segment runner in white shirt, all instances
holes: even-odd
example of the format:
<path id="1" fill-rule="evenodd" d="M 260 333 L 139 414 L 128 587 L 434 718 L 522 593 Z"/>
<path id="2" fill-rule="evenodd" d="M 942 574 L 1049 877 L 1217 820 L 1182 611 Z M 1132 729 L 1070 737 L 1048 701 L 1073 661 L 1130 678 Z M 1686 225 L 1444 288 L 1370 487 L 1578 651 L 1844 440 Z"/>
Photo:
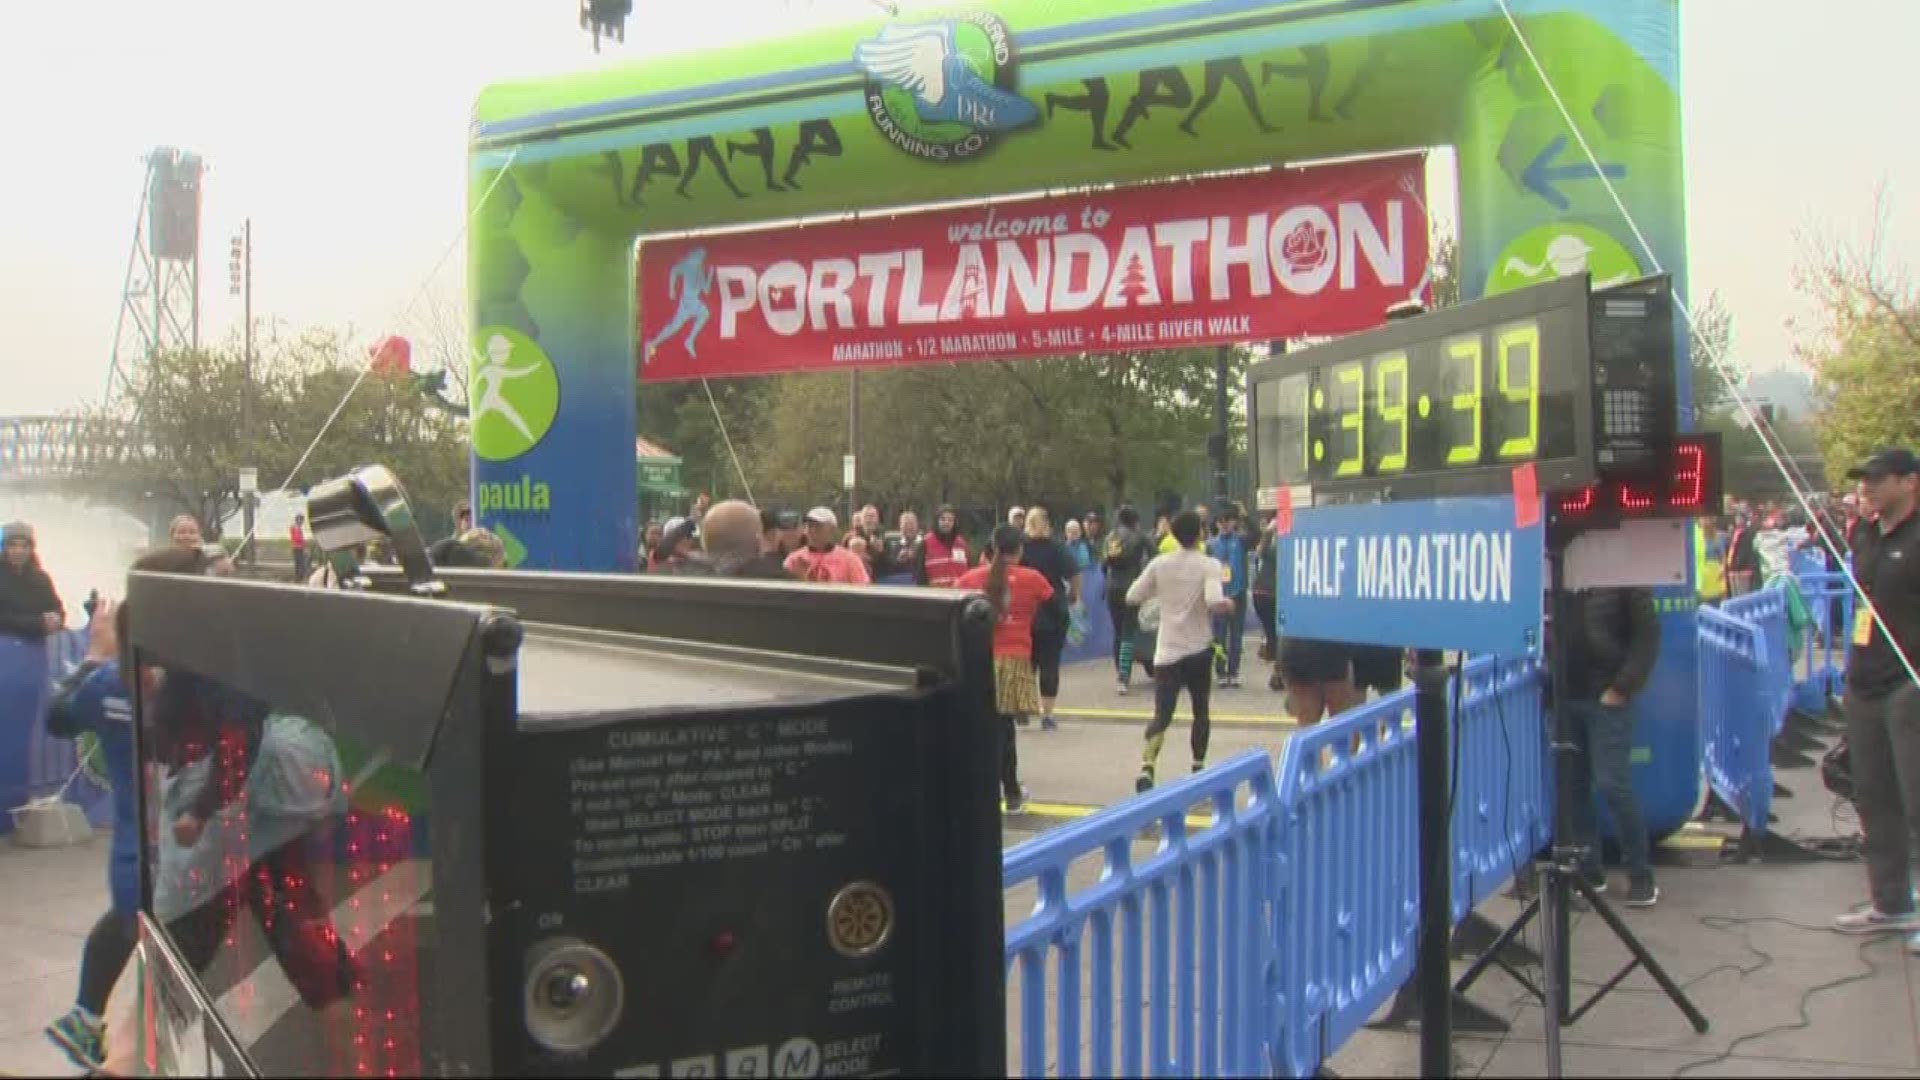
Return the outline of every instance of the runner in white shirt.
<path id="1" fill-rule="evenodd" d="M 1127 604 L 1138 607 L 1155 601 L 1159 610 L 1157 644 L 1154 657 L 1155 715 L 1147 730 L 1141 770 L 1135 788 L 1143 792 L 1154 786 L 1156 763 L 1183 686 L 1191 698 L 1194 716 L 1191 737 L 1194 772 L 1203 769 L 1210 736 L 1209 702 L 1213 675 L 1213 616 L 1232 614 L 1233 602 L 1224 596 L 1222 564 L 1200 550 L 1203 528 L 1200 516 L 1190 509 L 1174 517 L 1169 530 L 1178 547 L 1154 558 L 1127 592 Z"/>

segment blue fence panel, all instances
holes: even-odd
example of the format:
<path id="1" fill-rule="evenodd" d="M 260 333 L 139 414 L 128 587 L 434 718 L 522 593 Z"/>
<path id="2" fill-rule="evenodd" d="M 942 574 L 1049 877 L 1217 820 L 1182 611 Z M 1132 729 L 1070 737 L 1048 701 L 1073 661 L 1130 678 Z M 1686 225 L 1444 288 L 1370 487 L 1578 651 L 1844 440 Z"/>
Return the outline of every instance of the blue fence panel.
<path id="1" fill-rule="evenodd" d="M 1772 726 L 1771 733 L 1776 735 L 1783 726 L 1793 697 L 1794 671 L 1789 635 L 1786 592 L 1781 588 L 1769 587 L 1727 600 L 1720 606 L 1723 612 L 1752 624 L 1760 633 L 1764 647 L 1761 686 L 1763 704 Z"/>
<path id="2" fill-rule="evenodd" d="M 36 755 L 30 766 L 31 793 L 38 798 L 65 790 L 65 799 L 80 806 L 91 824 L 97 828 L 109 825 L 112 816 L 111 791 L 93 781 L 93 775 L 105 775 L 105 761 L 96 757 L 89 772 L 78 772 L 78 745 L 73 741 L 50 736 L 44 730 L 44 714 L 35 730 Z M 88 650 L 88 629 L 68 629 L 48 638 L 48 683 L 50 687 L 75 669 L 84 659 Z"/>
<path id="3" fill-rule="evenodd" d="M 1416 950 L 1418 785 L 1412 691 L 1403 691 L 1297 733 L 1288 741 L 1276 776 L 1260 750 L 1012 848 L 1003 862 L 1008 889 L 1033 883 L 1035 910 L 1007 933 L 1006 960 L 1017 981 L 1014 1073 L 1028 1076 L 1311 1075 L 1412 975 Z M 1453 915 L 1456 921 L 1499 888 L 1550 838 L 1550 795 L 1539 665 L 1533 661 L 1478 658 L 1467 664 L 1456 732 L 1459 758 L 1452 825 L 1455 868 Z M 1154 826 L 1163 837 L 1150 856 L 1136 853 L 1142 830 Z"/>
<path id="4" fill-rule="evenodd" d="M 1700 657 L 1699 712 L 1703 729 L 1704 769 L 1713 791 L 1739 814 L 1743 824 L 1757 832 L 1767 828 L 1773 791 L 1771 744 L 1775 731 L 1772 719 L 1773 696 L 1769 688 L 1771 660 L 1765 634 L 1758 625 L 1723 610 L 1703 605 L 1697 612 L 1697 631 Z"/>
<path id="5" fill-rule="evenodd" d="M 1452 824 L 1453 878 L 1452 905 L 1455 922 L 1500 889 L 1551 839 L 1551 797 L 1546 726 L 1542 710 L 1542 668 L 1531 658 L 1509 660 L 1487 656 L 1470 660 L 1464 673 L 1465 695 L 1454 735 L 1459 762 L 1456 770 Z"/>
<path id="6" fill-rule="evenodd" d="M 1002 873 L 1008 890 L 1033 881 L 1037 894 L 1033 913 L 1007 930 L 1005 960 L 1018 977 L 1016 1074 L 1027 1076 L 1249 1076 L 1269 1074 L 1267 1046 L 1274 1028 L 1268 988 L 1276 977 L 1264 928 L 1279 825 L 1270 758 L 1258 750 L 1015 847 L 1005 854 Z M 1069 877 L 1080 860 L 1100 860 L 1095 879 L 1076 891 Z M 1161 833 L 1157 849 L 1143 857 L 1135 851 L 1143 830 L 1155 827 Z M 1195 804 L 1206 804 L 1211 813 L 1203 825 L 1188 821 Z M 1053 989 L 1054 1013 L 1049 1024 L 1048 989 Z"/>
<path id="7" fill-rule="evenodd" d="M 1414 694 L 1407 689 L 1345 713 L 1335 720 L 1297 732 L 1287 741 L 1280 764 L 1279 797 L 1283 813 L 1281 875 L 1272 911 L 1284 989 L 1277 1058 L 1282 1074 L 1308 1077 L 1386 1001 L 1413 970 L 1417 926 L 1417 856 L 1418 792 L 1414 727 L 1408 722 Z"/>
<path id="8" fill-rule="evenodd" d="M 1827 696 L 1841 694 L 1850 647 L 1857 600 L 1850 581 L 1844 572 L 1823 570 L 1801 576 L 1800 585 L 1812 619 L 1813 634 L 1797 667 L 1794 700 L 1795 706 L 1811 714 L 1823 709 Z"/>

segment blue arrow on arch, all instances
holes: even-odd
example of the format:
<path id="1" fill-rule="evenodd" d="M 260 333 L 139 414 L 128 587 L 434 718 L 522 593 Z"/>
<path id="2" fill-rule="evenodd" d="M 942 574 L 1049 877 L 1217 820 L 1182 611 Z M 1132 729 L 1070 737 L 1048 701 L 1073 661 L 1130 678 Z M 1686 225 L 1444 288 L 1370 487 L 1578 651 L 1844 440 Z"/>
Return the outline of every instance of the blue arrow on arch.
<path id="1" fill-rule="evenodd" d="M 1554 138 L 1524 169 L 1520 178 L 1522 185 L 1562 211 L 1569 209 L 1570 201 L 1555 185 L 1562 182 L 1589 181 L 1602 177 L 1618 180 L 1628 175 L 1626 165 L 1602 163 L 1598 171 L 1588 162 L 1553 164 L 1566 148 L 1568 140 L 1563 134 Z"/>

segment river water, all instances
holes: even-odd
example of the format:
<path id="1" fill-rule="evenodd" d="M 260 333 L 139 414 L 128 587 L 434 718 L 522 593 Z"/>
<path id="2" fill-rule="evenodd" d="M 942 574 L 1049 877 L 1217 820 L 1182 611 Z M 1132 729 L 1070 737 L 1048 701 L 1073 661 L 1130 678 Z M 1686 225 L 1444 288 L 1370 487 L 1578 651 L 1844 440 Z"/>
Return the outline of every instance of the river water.
<path id="1" fill-rule="evenodd" d="M 21 495 L 0 491 L 0 522 L 26 521 L 35 528 L 38 553 L 65 605 L 71 627 L 85 623 L 82 606 L 89 592 L 96 589 L 104 596 L 117 597 L 124 593 L 126 569 L 148 545 L 145 524 L 122 512 L 52 495 Z"/>

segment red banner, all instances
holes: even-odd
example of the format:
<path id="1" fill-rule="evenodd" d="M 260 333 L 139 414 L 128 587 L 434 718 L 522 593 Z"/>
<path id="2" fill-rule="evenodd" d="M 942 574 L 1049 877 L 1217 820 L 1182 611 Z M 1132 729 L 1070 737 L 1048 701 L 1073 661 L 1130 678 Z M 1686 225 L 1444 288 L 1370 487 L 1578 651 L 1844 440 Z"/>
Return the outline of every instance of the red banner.
<path id="1" fill-rule="evenodd" d="M 1213 178 L 798 228 L 644 242 L 638 266 L 640 375 L 648 381 L 1089 352 L 1147 350 L 1339 334 L 1376 327 L 1392 304 L 1426 295 L 1428 246 L 1422 157 L 1402 156 L 1288 171 Z"/>

